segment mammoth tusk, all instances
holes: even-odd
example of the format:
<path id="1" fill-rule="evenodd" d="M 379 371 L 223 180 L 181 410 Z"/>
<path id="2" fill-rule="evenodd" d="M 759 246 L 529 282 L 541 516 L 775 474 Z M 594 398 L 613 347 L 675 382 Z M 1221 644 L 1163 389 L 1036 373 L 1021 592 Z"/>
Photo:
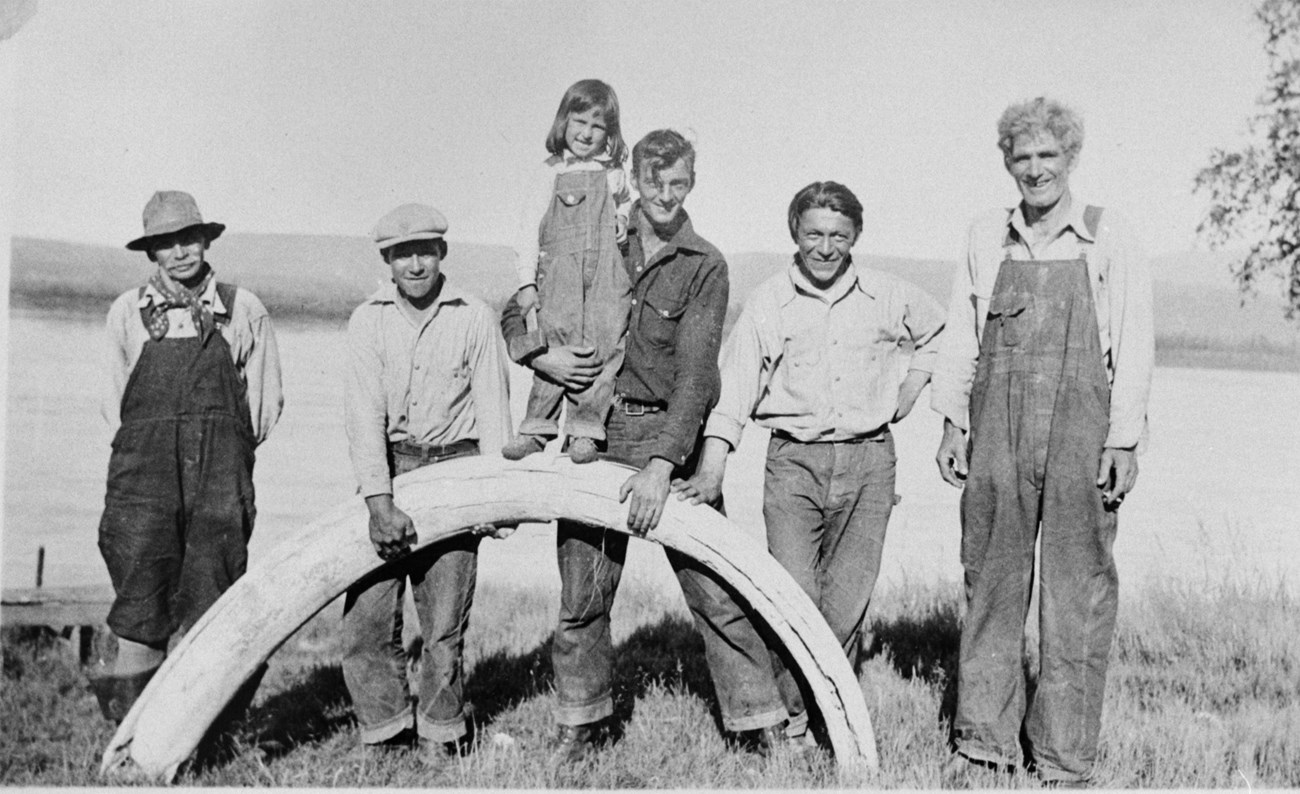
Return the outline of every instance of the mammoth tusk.
<path id="1" fill-rule="evenodd" d="M 134 763 L 148 778 L 171 780 L 241 685 L 288 637 L 354 583 L 385 564 L 375 554 L 366 530 L 367 517 L 362 500 L 353 498 L 287 536 L 258 561 L 208 611 L 179 642 L 121 724 L 104 752 L 101 773 Z M 841 773 L 858 774 L 878 767 L 874 734 L 861 689 L 839 644 L 812 602 L 775 559 L 715 510 L 669 498 L 659 525 L 648 538 L 691 557 L 717 574 L 764 620 L 791 656 L 816 699 Z M 549 521 L 563 518 L 626 533 L 626 510 L 617 497 L 630 469 L 607 461 L 577 466 L 564 457 L 534 455 L 516 463 L 494 456 L 465 457 L 422 468 L 394 479 L 395 500 L 417 525 L 420 549 L 487 523 Z"/>

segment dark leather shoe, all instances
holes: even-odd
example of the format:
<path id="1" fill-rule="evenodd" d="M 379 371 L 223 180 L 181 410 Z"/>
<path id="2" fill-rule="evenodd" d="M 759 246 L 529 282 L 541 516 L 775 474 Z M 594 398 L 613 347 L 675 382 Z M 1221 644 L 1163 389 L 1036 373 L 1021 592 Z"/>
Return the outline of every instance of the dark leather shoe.
<path id="1" fill-rule="evenodd" d="M 96 696 L 104 717 L 116 724 L 120 724 L 159 668 L 155 667 L 135 674 L 96 676 L 88 678 L 89 687 Z"/>
<path id="2" fill-rule="evenodd" d="M 737 742 L 742 749 L 766 758 L 778 752 L 782 748 L 795 746 L 795 742 L 786 733 L 786 721 L 781 722 L 764 728 L 737 732 Z"/>
<path id="3" fill-rule="evenodd" d="M 578 725 L 560 725 L 557 732 L 556 743 L 550 757 L 550 765 L 567 765 L 579 762 L 595 751 L 602 738 L 602 732 L 597 722 Z"/>

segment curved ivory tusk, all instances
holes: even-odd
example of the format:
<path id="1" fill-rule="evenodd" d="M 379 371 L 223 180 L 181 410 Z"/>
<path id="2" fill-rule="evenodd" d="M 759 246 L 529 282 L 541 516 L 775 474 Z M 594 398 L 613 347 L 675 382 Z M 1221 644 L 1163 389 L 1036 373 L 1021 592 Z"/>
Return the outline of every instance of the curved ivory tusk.
<path id="1" fill-rule="evenodd" d="M 148 777 L 171 780 L 239 687 L 289 636 L 354 583 L 384 564 L 374 553 L 366 528 L 368 519 L 362 500 L 353 498 L 286 537 L 268 552 L 210 608 L 178 644 L 125 718 L 104 752 L 101 773 L 134 763 Z M 775 559 L 715 510 L 669 498 L 659 525 L 648 538 L 699 561 L 732 587 L 771 628 L 792 657 L 814 695 L 841 771 L 856 774 L 878 767 L 874 734 L 861 689 L 836 639 L 809 598 Z M 534 455 L 516 463 L 494 456 L 465 457 L 418 469 L 394 480 L 395 499 L 416 523 L 420 549 L 485 523 L 547 521 L 565 518 L 626 533 L 626 508 L 617 498 L 630 469 L 602 461 L 575 467 L 566 457 Z"/>

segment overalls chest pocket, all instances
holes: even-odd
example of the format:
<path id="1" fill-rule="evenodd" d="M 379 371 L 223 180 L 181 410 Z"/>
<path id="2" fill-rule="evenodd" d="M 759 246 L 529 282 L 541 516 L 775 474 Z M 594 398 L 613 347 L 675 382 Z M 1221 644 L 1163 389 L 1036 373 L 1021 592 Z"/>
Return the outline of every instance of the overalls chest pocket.
<path id="1" fill-rule="evenodd" d="M 586 196 L 585 192 L 563 191 L 556 191 L 556 198 L 563 206 L 572 208 L 577 206 L 585 200 Z"/>
<path id="2" fill-rule="evenodd" d="M 1028 337 L 1031 331 L 1029 326 L 1031 313 L 1026 311 L 1032 302 L 1032 296 L 1023 292 L 1001 292 L 994 295 L 990 303 L 987 319 L 988 328 L 998 330 L 997 338 L 1002 346 L 1013 347 L 1020 346 Z"/>
<path id="3" fill-rule="evenodd" d="M 678 325 L 686 309 L 686 303 L 678 298 L 652 294 L 644 295 L 641 306 L 640 321 L 642 334 L 650 343 L 663 348 L 673 348 L 675 345 Z"/>

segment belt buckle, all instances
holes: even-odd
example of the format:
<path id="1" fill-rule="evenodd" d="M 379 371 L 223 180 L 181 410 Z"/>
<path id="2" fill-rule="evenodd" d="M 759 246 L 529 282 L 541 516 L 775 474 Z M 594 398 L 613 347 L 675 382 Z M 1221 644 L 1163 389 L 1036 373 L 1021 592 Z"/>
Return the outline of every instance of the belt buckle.
<path id="1" fill-rule="evenodd" d="M 644 416 L 646 413 L 646 406 L 641 404 L 624 401 L 623 408 L 626 416 Z"/>

